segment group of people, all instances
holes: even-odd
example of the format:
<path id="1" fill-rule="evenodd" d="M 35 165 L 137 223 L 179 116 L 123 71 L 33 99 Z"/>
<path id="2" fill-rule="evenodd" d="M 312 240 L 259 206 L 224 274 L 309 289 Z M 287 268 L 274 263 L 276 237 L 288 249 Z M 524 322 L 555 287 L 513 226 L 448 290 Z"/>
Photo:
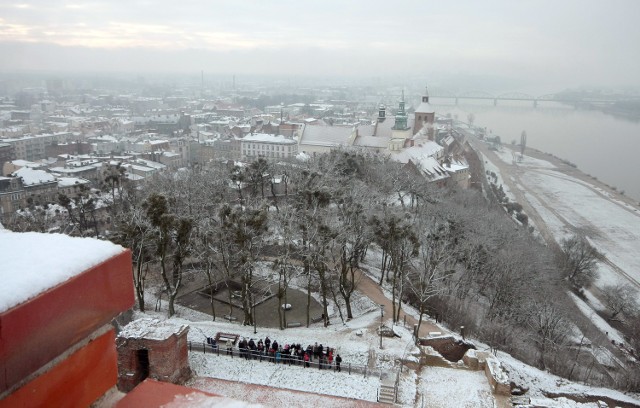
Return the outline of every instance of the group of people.
<path id="1" fill-rule="evenodd" d="M 267 336 L 264 340 L 260 339 L 256 342 L 253 338 L 239 338 L 238 343 L 239 357 L 249 359 L 258 359 L 267 358 L 268 360 L 277 364 L 293 364 L 302 365 L 306 368 L 310 367 L 312 363 L 317 362 L 319 369 L 330 369 L 335 365 L 336 371 L 341 371 L 341 365 L 342 359 L 340 355 L 335 353 L 335 349 L 326 347 L 321 344 L 316 343 L 303 348 L 300 343 L 294 344 L 285 343 L 284 345 L 279 344 L 276 340 L 272 340 Z M 230 338 L 226 342 L 226 351 L 227 355 L 233 355 L 233 347 L 234 343 Z"/>

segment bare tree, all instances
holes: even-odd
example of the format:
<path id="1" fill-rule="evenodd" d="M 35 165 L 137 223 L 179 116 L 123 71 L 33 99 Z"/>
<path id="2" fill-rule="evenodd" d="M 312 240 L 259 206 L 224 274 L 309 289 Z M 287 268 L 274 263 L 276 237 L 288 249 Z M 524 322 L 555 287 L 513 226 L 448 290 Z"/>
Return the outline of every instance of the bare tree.
<path id="1" fill-rule="evenodd" d="M 576 235 L 562 241 L 561 245 L 562 251 L 561 264 L 567 279 L 577 287 L 589 287 L 598 276 L 597 265 L 598 260 L 602 257 L 601 253 L 590 244 L 585 237 Z"/>
<path id="2" fill-rule="evenodd" d="M 571 332 L 569 322 L 561 311 L 554 304 L 546 302 L 534 302 L 531 306 L 531 313 L 528 322 L 535 335 L 534 340 L 537 346 L 539 354 L 538 365 L 541 369 L 546 369 L 546 357 L 549 352 L 558 348 L 564 345 L 567 338 Z"/>
<path id="3" fill-rule="evenodd" d="M 637 300 L 638 294 L 630 285 L 624 284 L 620 284 L 616 285 L 607 285 L 602 290 L 602 299 L 605 305 L 611 314 L 609 318 L 611 320 L 616 320 L 619 315 L 628 315 L 633 314 L 638 311 L 638 302 Z"/>
<path id="4" fill-rule="evenodd" d="M 430 228 L 426 226 L 422 228 L 419 238 L 421 244 L 419 248 L 418 255 L 413 261 L 414 267 L 408 278 L 409 287 L 416 300 L 419 313 L 418 328 L 419 332 L 428 303 L 431 298 L 437 295 L 444 293 L 444 281 L 450 273 L 446 267 L 448 263 L 454 259 L 453 251 L 455 250 L 453 243 L 450 239 L 451 235 L 447 224 Z"/>

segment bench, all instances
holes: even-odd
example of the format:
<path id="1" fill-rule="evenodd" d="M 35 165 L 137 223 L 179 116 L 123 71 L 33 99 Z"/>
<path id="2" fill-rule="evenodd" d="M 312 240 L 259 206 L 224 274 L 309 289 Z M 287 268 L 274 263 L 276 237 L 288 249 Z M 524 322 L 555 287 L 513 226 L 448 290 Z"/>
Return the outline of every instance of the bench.
<path id="1" fill-rule="evenodd" d="M 238 334 L 224 333 L 218 332 L 215 337 L 219 344 L 222 343 L 222 344 L 226 344 L 227 340 L 231 340 L 233 344 L 235 344 L 239 336 Z"/>

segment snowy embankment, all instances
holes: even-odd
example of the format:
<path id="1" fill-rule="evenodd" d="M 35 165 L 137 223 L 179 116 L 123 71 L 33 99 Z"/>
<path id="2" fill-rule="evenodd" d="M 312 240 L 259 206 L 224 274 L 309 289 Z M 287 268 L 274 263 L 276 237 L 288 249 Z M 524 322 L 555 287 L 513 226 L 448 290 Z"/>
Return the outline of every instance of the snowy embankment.
<path id="1" fill-rule="evenodd" d="M 502 187 L 503 190 L 507 198 L 511 201 L 515 201 L 515 197 L 503 180 L 503 176 L 500 171 L 498 167 L 482 153 L 478 152 L 479 157 L 482 160 L 485 171 L 484 177 L 486 177 L 489 182 L 494 184 L 498 187 Z M 495 177 L 493 176 L 495 173 Z M 486 173 L 489 172 L 489 174 Z"/>
<path id="2" fill-rule="evenodd" d="M 615 267 L 611 267 L 603 263 L 599 264 L 600 276 L 596 283 L 598 287 L 628 281 L 640 287 L 640 259 L 635 255 L 640 245 L 640 210 L 616 198 L 600 187 L 558 171 L 552 163 L 524 155 L 517 165 L 524 170 L 517 185 L 521 189 L 528 202 L 544 220 L 558 242 L 578 231 L 586 236 L 595 247 L 602 252 Z M 501 160 L 507 163 L 516 163 L 514 154 L 510 151 L 495 152 Z M 483 156 L 486 166 L 496 173 L 500 184 L 505 175 L 500 175 L 492 162 Z"/>
<path id="3" fill-rule="evenodd" d="M 525 364 L 506 353 L 498 352 L 497 356 L 507 371 L 511 381 L 528 388 L 527 396 L 542 406 L 562 408 L 578 407 L 583 408 L 600 407 L 594 402 L 579 402 L 566 398 L 547 398 L 551 395 L 564 395 L 568 397 L 572 396 L 577 400 L 583 400 L 585 395 L 594 398 L 601 397 L 627 403 L 632 406 L 640 406 L 640 395 L 630 396 L 618 391 L 605 388 L 599 388 L 573 382 Z"/>
<path id="4" fill-rule="evenodd" d="M 600 331 L 606 335 L 609 340 L 612 340 L 619 344 L 624 343 L 623 336 L 615 329 L 605 320 L 595 312 L 593 308 L 573 293 L 568 293 L 572 299 L 576 304 L 581 311 L 583 313 L 592 321 L 594 325 L 600 329 Z"/>

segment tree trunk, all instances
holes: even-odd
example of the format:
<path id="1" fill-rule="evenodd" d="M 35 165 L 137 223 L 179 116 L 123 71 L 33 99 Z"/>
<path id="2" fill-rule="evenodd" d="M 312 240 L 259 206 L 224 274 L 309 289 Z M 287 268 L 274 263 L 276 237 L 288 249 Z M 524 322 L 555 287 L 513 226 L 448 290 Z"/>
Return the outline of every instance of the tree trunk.
<path id="1" fill-rule="evenodd" d="M 418 320 L 416 336 L 419 337 L 419 333 L 423 319 L 424 314 L 425 310 L 424 304 L 423 302 L 420 306 L 419 311 L 419 320 Z"/>
<path id="2" fill-rule="evenodd" d="M 213 295 L 214 291 L 212 278 L 211 269 L 211 265 L 207 265 L 206 270 L 206 274 L 208 279 L 210 294 L 210 303 L 212 315 L 212 321 L 216 321 L 216 316 L 214 302 L 214 297 Z"/>
<path id="3" fill-rule="evenodd" d="M 381 274 L 379 282 L 379 286 L 382 286 L 384 278 L 385 272 L 385 271 L 387 268 L 388 257 L 387 252 L 383 250 L 383 253 L 381 266 L 380 271 L 381 269 Z"/>
<path id="4" fill-rule="evenodd" d="M 307 293 L 306 316 L 306 326 L 309 327 L 311 322 L 310 317 L 311 294 L 311 276 L 309 262 L 307 257 L 305 255 L 304 262 L 304 269 L 308 279 L 307 284 Z"/>
<path id="5" fill-rule="evenodd" d="M 325 273 L 324 267 L 322 265 L 318 270 L 319 275 L 320 279 L 320 285 L 322 302 L 323 310 L 324 321 L 323 323 L 324 327 L 328 326 L 329 322 L 328 317 L 328 312 L 327 291 L 328 291 Z"/>
<path id="6" fill-rule="evenodd" d="M 278 315 L 279 327 L 281 330 L 284 329 L 283 312 L 282 308 L 284 293 L 283 295 L 282 280 L 282 272 L 281 272 L 279 277 L 277 299 L 278 297 L 277 309 Z"/>
<path id="7" fill-rule="evenodd" d="M 137 274 L 134 270 L 134 278 L 136 293 L 138 301 L 140 311 L 144 313 L 145 311 L 144 287 L 144 277 L 142 274 L 143 264 L 140 259 L 136 264 Z"/>
<path id="8" fill-rule="evenodd" d="M 251 297 L 249 287 L 251 283 L 249 276 L 245 273 L 242 278 L 242 293 L 241 291 L 243 310 L 244 316 L 243 321 L 243 325 L 253 325 L 253 319 L 251 311 Z"/>

